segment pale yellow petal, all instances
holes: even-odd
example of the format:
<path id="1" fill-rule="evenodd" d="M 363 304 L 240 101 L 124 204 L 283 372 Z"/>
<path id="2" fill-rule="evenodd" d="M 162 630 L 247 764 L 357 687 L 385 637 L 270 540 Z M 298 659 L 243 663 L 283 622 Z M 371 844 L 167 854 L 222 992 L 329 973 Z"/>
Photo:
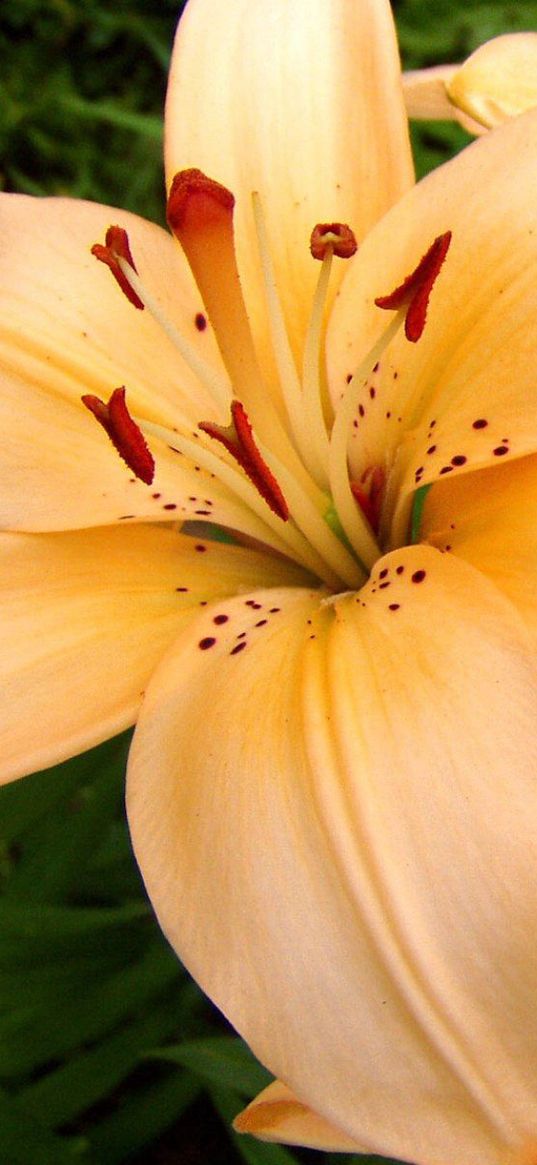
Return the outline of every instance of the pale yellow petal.
<path id="1" fill-rule="evenodd" d="M 157 226 L 127 212 L 92 203 L 61 198 L 40 199 L 12 194 L 0 195 L 0 366 L 3 377 L 13 376 L 56 396 L 77 402 L 85 392 L 108 398 L 113 388 L 125 384 L 134 412 L 168 425 L 186 413 L 195 423 L 207 413 L 215 418 L 214 404 L 171 342 L 147 310 L 139 311 L 126 300 L 107 267 L 90 254 L 93 243 L 103 243 L 107 227 L 118 224 L 127 230 L 139 275 L 158 301 L 162 310 L 214 368 L 222 366 L 210 327 L 200 332 L 194 321 L 203 304 L 184 259 L 169 235 Z"/>
<path id="2" fill-rule="evenodd" d="M 89 747 L 123 729 L 134 720 L 151 673 L 185 621 L 191 620 L 203 604 L 244 587 L 299 577 L 292 567 L 247 550 L 181 536 L 163 528 L 149 526 L 51 535 L 1 534 L 0 673 L 0 781 L 5 781 L 49 765 Z"/>
<path id="3" fill-rule="evenodd" d="M 247 303 L 265 367 L 267 360 L 266 329 L 250 201 L 251 191 L 258 191 L 263 204 L 276 274 L 295 351 L 300 355 L 318 269 L 309 252 L 309 236 L 316 222 L 348 222 L 359 239 L 412 182 L 412 168 L 394 28 L 389 4 L 384 0 L 331 0 L 274 0 L 237 0 L 230 6 L 215 0 L 191 0 L 180 21 L 172 62 L 166 111 L 166 167 L 168 183 L 178 169 L 198 167 L 231 189 L 237 198 L 236 215 L 239 261 Z M 344 263 L 334 275 L 337 286 Z"/>
<path id="4" fill-rule="evenodd" d="M 416 344 L 409 343 L 401 331 L 382 359 L 372 395 L 369 384 L 364 388 L 352 444 L 356 474 L 373 464 L 386 467 L 391 474 L 392 505 L 398 500 L 404 512 L 415 486 L 537 450 L 537 396 L 534 390 L 534 360 L 537 344 L 537 205 L 534 194 L 537 183 L 537 112 L 530 112 L 476 141 L 451 162 L 428 176 L 393 209 L 368 237 L 353 263 L 332 317 L 328 341 L 331 385 L 335 400 L 345 387 L 346 379 L 387 324 L 387 314 L 374 306 L 373 299 L 399 285 L 439 234 L 452 230 L 452 244 L 431 294 L 424 334 Z M 396 534 L 405 537 L 401 522 Z"/>
<path id="5" fill-rule="evenodd" d="M 436 483 L 427 495 L 420 530 L 420 537 L 441 549 L 451 551 L 484 572 L 512 601 L 531 629 L 534 635 L 537 631 L 537 457 L 530 456 L 496 468 L 477 471 L 454 480 Z"/>
<path id="6" fill-rule="evenodd" d="M 456 65 L 437 65 L 429 68 L 405 72 L 402 79 L 405 104 L 409 118 L 419 120 L 457 120 L 470 133 L 477 135 L 484 133 L 486 127 L 469 117 L 450 101 L 448 94 L 448 84 L 460 68 Z"/>
<path id="7" fill-rule="evenodd" d="M 509 1151 L 537 1133 L 537 969 L 534 953 L 536 840 L 535 781 L 535 725 L 537 721 L 537 667 L 524 622 L 492 583 L 468 564 L 424 545 L 397 551 L 380 561 L 363 592 L 322 603 L 308 592 L 275 589 L 252 595 L 257 611 L 243 597 L 217 607 L 230 617 L 211 652 L 199 651 L 199 639 L 207 633 L 215 606 L 184 632 L 151 682 L 135 737 L 128 778 L 129 813 L 136 853 L 161 924 L 186 965 L 271 1071 L 309 1107 L 369 1151 L 426 1165 L 500 1165 Z"/>
<path id="8" fill-rule="evenodd" d="M 494 127 L 509 119 L 537 106 L 537 32 L 521 32 L 502 35 L 481 45 L 448 80 L 447 93 L 454 105 L 487 128 Z"/>
<path id="9" fill-rule="evenodd" d="M 360 1152 L 360 1146 L 349 1137 L 305 1105 L 280 1081 L 274 1081 L 257 1096 L 234 1120 L 234 1127 L 238 1132 L 251 1134 L 264 1141 L 301 1145 L 332 1152 Z"/>

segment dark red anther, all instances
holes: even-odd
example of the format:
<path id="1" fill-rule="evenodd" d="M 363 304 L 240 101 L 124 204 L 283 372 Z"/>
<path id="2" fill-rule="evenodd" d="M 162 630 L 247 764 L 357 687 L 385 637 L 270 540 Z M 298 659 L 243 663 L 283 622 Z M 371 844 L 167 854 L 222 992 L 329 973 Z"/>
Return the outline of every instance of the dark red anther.
<path id="1" fill-rule="evenodd" d="M 381 512 L 385 483 L 385 470 L 380 466 L 372 466 L 365 470 L 361 478 L 361 483 L 353 482 L 349 483 L 354 497 L 371 526 L 374 533 L 378 534 L 380 523 Z M 369 480 L 369 488 L 368 492 L 364 487 Z"/>
<path id="2" fill-rule="evenodd" d="M 315 226 L 310 237 L 310 250 L 313 258 L 323 261 L 330 248 L 336 257 L 349 258 L 357 252 L 357 241 L 351 228 L 345 224 L 336 222 L 334 223 L 320 223 Z"/>
<path id="3" fill-rule="evenodd" d="M 408 304 L 405 322 L 405 335 L 409 341 L 416 342 L 421 336 L 425 326 L 428 303 L 433 286 L 448 252 L 452 236 L 451 230 L 436 238 L 411 274 L 389 295 L 378 297 L 374 301 L 377 307 L 394 311 Z"/>
<path id="4" fill-rule="evenodd" d="M 284 521 L 289 517 L 288 506 L 278 483 L 262 456 L 255 442 L 251 425 L 241 402 L 235 399 L 231 404 L 231 422 L 229 426 L 223 426 L 210 422 L 201 422 L 198 427 L 211 437 L 220 442 L 239 464 L 255 487 L 274 513 Z"/>
<path id="5" fill-rule="evenodd" d="M 108 266 L 121 289 L 131 304 L 140 310 L 144 308 L 143 302 L 132 288 L 119 263 L 119 259 L 123 259 L 137 274 L 137 269 L 132 257 L 127 232 L 119 226 L 110 226 L 106 233 L 104 245 L 97 243 L 92 246 L 91 253 L 100 261 Z"/>
<path id="6" fill-rule="evenodd" d="M 95 396 L 88 394 L 81 398 L 83 403 L 103 427 L 118 453 L 135 475 L 146 484 L 151 484 L 154 478 L 155 464 L 144 437 L 139 427 L 129 414 L 125 399 L 125 387 L 115 388 L 107 404 Z"/>

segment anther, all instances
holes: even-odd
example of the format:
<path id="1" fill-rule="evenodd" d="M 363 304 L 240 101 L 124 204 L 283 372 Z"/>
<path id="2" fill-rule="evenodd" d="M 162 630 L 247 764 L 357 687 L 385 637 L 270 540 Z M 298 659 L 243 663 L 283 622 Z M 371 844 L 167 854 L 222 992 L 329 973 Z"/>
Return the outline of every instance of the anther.
<path id="1" fill-rule="evenodd" d="M 353 495 L 376 535 L 379 531 L 382 506 L 386 477 L 385 472 L 382 466 L 372 466 L 367 468 L 362 475 L 360 483 L 353 481 L 349 484 Z M 369 489 L 364 488 L 369 481 Z"/>
<path id="2" fill-rule="evenodd" d="M 151 484 L 154 477 L 155 463 L 140 429 L 129 413 L 125 399 L 125 387 L 119 387 L 114 390 L 107 404 L 95 395 L 87 394 L 81 398 L 83 403 L 94 416 L 104 429 L 118 453 L 135 475 L 146 484 Z"/>
<path id="3" fill-rule="evenodd" d="M 241 467 L 274 513 L 284 521 L 289 518 L 289 509 L 276 479 L 264 460 L 255 442 L 251 426 L 241 401 L 234 400 L 231 405 L 231 421 L 229 426 L 221 426 L 211 422 L 200 422 L 199 428 L 213 438 L 221 443 Z"/>
<path id="4" fill-rule="evenodd" d="M 310 250 L 313 258 L 322 261 L 330 250 L 335 256 L 346 259 L 351 257 L 357 252 L 357 242 L 353 231 L 347 224 L 337 223 L 320 223 L 315 226 L 310 237 Z"/>
<path id="5" fill-rule="evenodd" d="M 92 246 L 91 253 L 100 261 L 108 266 L 122 291 L 132 305 L 140 310 L 144 310 L 144 304 L 132 287 L 121 268 L 119 261 L 121 259 L 125 262 L 137 273 L 137 269 L 132 257 L 127 232 L 119 226 L 111 226 L 107 229 L 104 245 L 97 243 Z"/>
<path id="6" fill-rule="evenodd" d="M 377 297 L 374 302 L 378 307 L 389 310 L 396 310 L 407 306 L 405 322 L 405 335 L 409 341 L 416 342 L 421 336 L 424 330 L 429 299 L 434 284 L 448 252 L 452 236 L 450 230 L 435 239 L 414 270 L 405 280 L 388 295 Z"/>

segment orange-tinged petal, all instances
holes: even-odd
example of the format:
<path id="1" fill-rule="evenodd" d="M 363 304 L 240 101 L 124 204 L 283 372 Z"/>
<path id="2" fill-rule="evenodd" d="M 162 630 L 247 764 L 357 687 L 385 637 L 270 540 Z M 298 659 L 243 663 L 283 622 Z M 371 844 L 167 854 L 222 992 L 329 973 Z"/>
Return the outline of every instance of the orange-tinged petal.
<path id="1" fill-rule="evenodd" d="M 280 1081 L 274 1081 L 257 1096 L 239 1115 L 233 1123 L 236 1130 L 242 1133 L 248 1133 L 264 1141 L 302 1145 L 326 1151 L 339 1152 L 360 1152 L 360 1145 L 305 1105 Z"/>
<path id="2" fill-rule="evenodd" d="M 131 754 L 128 783 L 129 816 L 137 855 L 162 927 L 192 973 L 253 1047 L 254 1052 L 300 1100 L 367 1150 L 425 1165 L 500 1165 L 509 1151 L 537 1133 L 534 927 L 535 899 L 535 727 L 537 712 L 537 666 L 525 624 L 494 584 L 468 564 L 425 545 L 397 550 L 380 561 L 364 590 L 322 603 L 306 592 L 275 589 L 219 605 L 229 619 L 211 653 L 198 650 L 215 606 L 184 632 L 149 686 Z M 248 602 L 259 602 L 257 628 L 248 615 Z"/>
<path id="3" fill-rule="evenodd" d="M 487 128 L 495 127 L 504 121 L 537 106 L 537 32 L 521 32 L 501 35 L 480 46 L 447 81 L 447 93 L 454 105 Z"/>
<path id="4" fill-rule="evenodd" d="M 510 598 L 533 632 L 537 631 L 537 456 L 530 456 L 496 468 L 477 471 L 452 480 L 436 483 L 427 495 L 422 515 L 420 537 L 443 550 L 448 549 L 486 574 Z"/>
<path id="5" fill-rule="evenodd" d="M 267 361 L 266 327 L 250 198 L 252 191 L 259 191 L 264 209 L 275 269 L 295 352 L 300 356 L 318 270 L 309 253 L 309 235 L 317 222 L 336 221 L 350 224 L 359 239 L 412 182 L 412 168 L 400 79 L 400 69 L 391 10 L 386 0 L 335 0 L 328 5 L 322 0 L 278 0 L 268 5 L 262 0 L 238 0 L 230 7 L 213 0 L 192 0 L 180 21 L 172 62 L 166 111 L 166 166 L 168 185 L 177 171 L 194 166 L 225 185 L 236 195 L 236 223 L 239 263 L 247 303 L 264 368 Z M 343 272 L 335 272 L 334 287 Z"/>
<path id="6" fill-rule="evenodd" d="M 84 750 L 133 723 L 152 671 L 184 623 L 196 616 L 200 605 L 261 582 L 300 579 L 300 573 L 281 562 L 247 550 L 183 536 L 157 526 L 40 535 L 2 534 L 1 616 L 1 730 L 2 781 L 6 781 L 51 764 Z"/>
<path id="7" fill-rule="evenodd" d="M 222 368 L 210 326 L 199 331 L 195 318 L 203 307 L 186 262 L 169 235 L 160 228 L 127 212 L 96 204 L 61 198 L 40 199 L 12 194 L 0 196 L 0 365 L 3 377 L 14 376 L 57 397 L 78 401 L 85 392 L 107 398 L 116 386 L 125 384 L 134 412 L 161 423 L 173 425 L 177 418 L 185 415 L 195 422 L 208 413 L 217 419 L 211 398 L 148 311 L 137 311 L 122 294 L 108 269 L 91 254 L 92 244 L 103 243 L 108 226 L 117 222 L 127 230 L 133 256 L 141 278 L 158 301 L 163 312 L 213 368 Z"/>
<path id="8" fill-rule="evenodd" d="M 402 334 L 395 339 L 381 362 L 372 399 L 367 385 L 363 391 L 360 416 L 352 438 L 355 478 L 370 465 L 384 465 L 391 474 L 387 489 L 405 513 L 415 486 L 537 450 L 537 397 L 534 390 L 534 358 L 537 347 L 537 209 L 533 193 L 537 180 L 537 112 L 532 112 L 515 119 L 467 148 L 455 159 L 426 178 L 398 204 L 370 234 L 353 262 L 331 320 L 328 341 L 331 388 L 337 400 L 347 379 L 386 324 L 372 301 L 399 284 L 437 235 L 452 230 L 452 246 L 432 291 L 425 330 L 418 344 L 410 346 Z M 405 538 L 404 523 L 397 521 L 397 539 Z"/>

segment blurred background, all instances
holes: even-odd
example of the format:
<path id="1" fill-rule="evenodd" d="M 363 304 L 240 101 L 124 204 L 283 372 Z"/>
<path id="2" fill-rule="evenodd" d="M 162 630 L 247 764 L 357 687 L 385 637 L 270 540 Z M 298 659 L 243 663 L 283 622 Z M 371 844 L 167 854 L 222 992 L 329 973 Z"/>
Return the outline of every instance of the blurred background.
<path id="1" fill-rule="evenodd" d="M 352 1158 L 265 1145 L 235 1135 L 229 1126 L 233 1117 L 270 1079 L 191 982 L 155 925 L 131 853 L 123 809 L 124 770 L 129 737 L 121 737 L 81 757 L 0 791 L 0 1165 L 231 1165 L 243 1161 L 251 1165 L 380 1163 L 380 1158 Z M 174 29 L 183 4 L 167 0 L 1 0 L 0 19 L 0 189 L 40 195 L 72 195 L 126 208 L 163 223 L 162 112 Z M 463 59 L 482 42 L 506 30 L 537 29 L 537 0 L 393 0 L 404 66 L 408 69 Z M 420 176 L 459 150 L 469 139 L 458 126 L 423 123 L 412 131 L 417 169 Z"/>

